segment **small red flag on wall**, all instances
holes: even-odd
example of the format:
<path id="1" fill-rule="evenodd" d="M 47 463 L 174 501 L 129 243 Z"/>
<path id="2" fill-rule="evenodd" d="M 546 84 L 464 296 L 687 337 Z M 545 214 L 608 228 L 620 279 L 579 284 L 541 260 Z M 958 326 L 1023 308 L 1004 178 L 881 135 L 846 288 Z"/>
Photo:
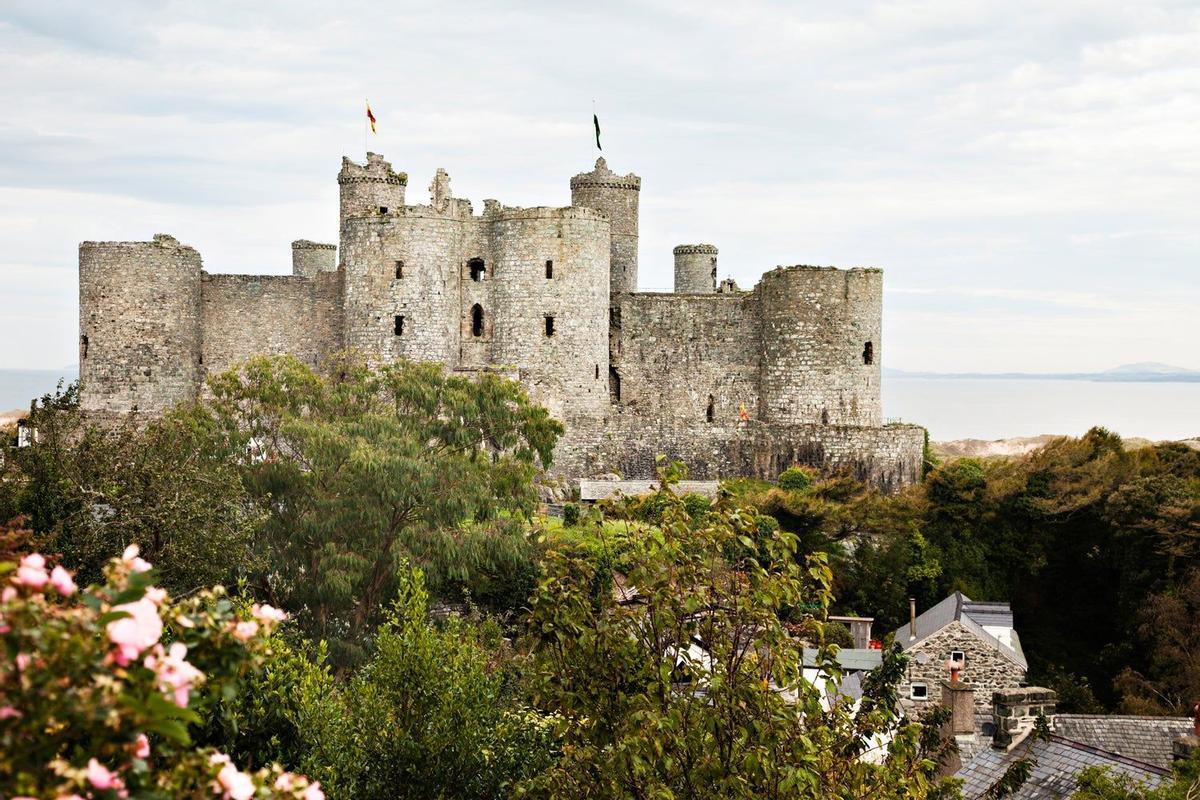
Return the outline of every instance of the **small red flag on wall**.
<path id="1" fill-rule="evenodd" d="M 372 133 L 376 133 L 376 119 L 373 114 L 368 101 L 366 107 L 366 114 L 369 121 Z"/>

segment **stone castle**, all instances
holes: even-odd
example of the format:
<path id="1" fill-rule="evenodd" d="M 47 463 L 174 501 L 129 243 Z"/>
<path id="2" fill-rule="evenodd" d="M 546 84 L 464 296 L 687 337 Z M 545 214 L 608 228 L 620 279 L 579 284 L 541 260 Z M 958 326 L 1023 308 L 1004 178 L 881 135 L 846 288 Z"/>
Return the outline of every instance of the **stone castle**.
<path id="1" fill-rule="evenodd" d="M 437 170 L 428 205 L 406 205 L 407 176 L 370 152 L 364 165 L 343 159 L 340 175 L 340 245 L 293 241 L 293 275 L 207 274 L 196 250 L 162 234 L 147 242 L 86 242 L 80 245 L 80 401 L 85 412 L 154 414 L 201 394 L 205 378 L 257 354 L 289 353 L 316 367 L 342 350 L 353 350 L 375 364 L 402 358 L 439 362 L 460 373 L 491 370 L 510 375 L 567 427 L 556 453 L 555 472 L 572 478 L 614 472 L 630 477 L 652 477 L 658 453 L 687 462 L 693 477 L 774 476 L 795 463 L 850 471 L 887 489 L 915 481 L 920 476 L 924 431 L 915 425 L 883 425 L 880 392 L 882 271 L 799 266 L 772 269 L 751 292 L 717 279 L 717 248 L 704 243 L 674 248 L 675 293 L 638 293 L 638 217 L 640 177 L 614 174 L 600 158 L 592 171 L 572 177 L 569 207 L 513 208 L 488 199 L 477 216 L 468 200 L 452 197 L 446 171 Z"/>

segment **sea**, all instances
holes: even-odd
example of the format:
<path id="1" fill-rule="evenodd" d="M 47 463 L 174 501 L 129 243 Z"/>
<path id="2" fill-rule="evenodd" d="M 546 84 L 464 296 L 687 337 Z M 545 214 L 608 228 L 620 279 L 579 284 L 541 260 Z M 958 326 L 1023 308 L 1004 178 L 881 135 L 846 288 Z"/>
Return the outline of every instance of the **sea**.
<path id="1" fill-rule="evenodd" d="M 1094 426 L 1102 426 L 1127 438 L 1144 438 L 1152 440 L 1175 440 L 1200 437 L 1200 382 L 1131 382 L 1043 379 L 907 377 L 884 377 L 882 385 L 884 416 L 889 419 L 925 425 L 933 442 L 968 438 L 990 440 L 1046 434 L 1078 436 Z"/>
<path id="2" fill-rule="evenodd" d="M 932 441 L 947 441 L 966 438 L 990 440 L 1046 434 L 1079 436 L 1092 426 L 1103 426 L 1128 438 L 1139 437 L 1158 441 L 1200 437 L 1200 382 L 1126 382 L 1081 380 L 884 376 L 883 381 L 883 410 L 886 419 L 920 424 L 928 428 Z M 0 412 L 28 408 L 31 399 L 54 390 L 60 379 L 68 382 L 77 378 L 77 370 L 0 370 Z"/>

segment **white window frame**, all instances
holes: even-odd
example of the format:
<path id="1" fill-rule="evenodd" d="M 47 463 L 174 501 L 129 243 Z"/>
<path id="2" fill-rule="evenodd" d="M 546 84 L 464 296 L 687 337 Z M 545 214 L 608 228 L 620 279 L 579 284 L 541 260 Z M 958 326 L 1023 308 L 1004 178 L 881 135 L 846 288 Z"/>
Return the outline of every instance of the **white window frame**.
<path id="1" fill-rule="evenodd" d="M 961 662 L 965 664 L 965 652 L 961 650 L 952 650 L 950 654 L 950 660 L 956 660 Z"/>
<path id="2" fill-rule="evenodd" d="M 918 682 L 910 684 L 910 699 L 924 701 L 929 699 L 928 688 L 927 684 L 921 682 Z M 922 690 L 923 694 L 919 695 L 917 693 L 918 687 Z"/>

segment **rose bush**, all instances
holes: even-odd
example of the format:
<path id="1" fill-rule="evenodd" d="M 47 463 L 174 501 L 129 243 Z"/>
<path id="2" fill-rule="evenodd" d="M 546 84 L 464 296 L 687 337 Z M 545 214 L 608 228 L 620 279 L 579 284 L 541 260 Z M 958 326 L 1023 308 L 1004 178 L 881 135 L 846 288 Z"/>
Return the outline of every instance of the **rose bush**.
<path id="1" fill-rule="evenodd" d="M 105 568 L 105 583 L 80 590 L 69 572 L 36 553 L 0 565 L 0 797 L 69 800 L 125 798 L 292 798 L 324 800 L 319 784 L 275 766 L 243 772 L 222 752 L 192 747 L 187 725 L 200 722 L 200 712 L 236 695 L 240 679 L 261 666 L 268 651 L 268 636 L 284 616 L 269 606 L 237 607 L 219 587 L 176 603 L 154 583 L 155 573 L 132 546 Z"/>

